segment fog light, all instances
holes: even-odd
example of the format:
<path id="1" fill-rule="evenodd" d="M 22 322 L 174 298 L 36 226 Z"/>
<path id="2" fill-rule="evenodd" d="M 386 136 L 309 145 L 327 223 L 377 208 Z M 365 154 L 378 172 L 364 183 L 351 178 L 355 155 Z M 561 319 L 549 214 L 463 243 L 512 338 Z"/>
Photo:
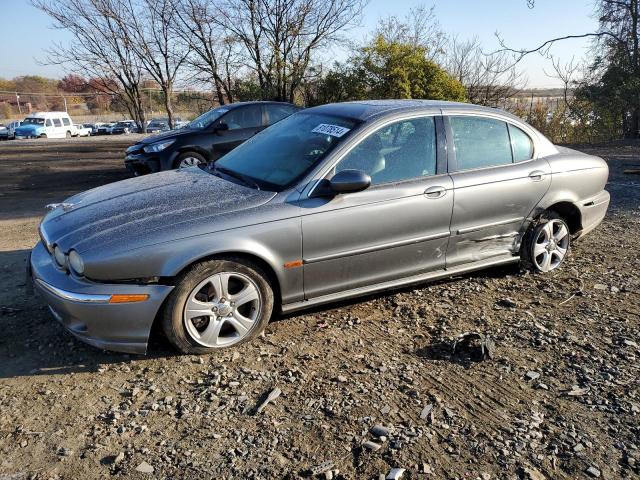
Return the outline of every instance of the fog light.
<path id="1" fill-rule="evenodd" d="M 70 250 L 68 258 L 70 267 L 74 270 L 74 272 L 80 275 L 84 274 L 84 263 L 79 253 L 74 250 Z"/>
<path id="2" fill-rule="evenodd" d="M 67 266 L 67 258 L 63 251 L 61 250 L 59 246 L 55 246 L 54 249 L 54 257 L 55 259 L 57 264 L 61 267 L 66 268 Z"/>

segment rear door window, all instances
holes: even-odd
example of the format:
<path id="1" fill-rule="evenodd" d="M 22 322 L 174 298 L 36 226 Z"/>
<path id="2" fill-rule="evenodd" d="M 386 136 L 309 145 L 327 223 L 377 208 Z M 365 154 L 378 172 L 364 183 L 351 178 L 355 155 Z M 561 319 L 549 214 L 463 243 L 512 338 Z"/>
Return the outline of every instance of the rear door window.
<path id="1" fill-rule="evenodd" d="M 70 122 L 69 118 L 62 118 L 62 121 L 65 126 L 70 126 L 71 123 Z"/>
<path id="2" fill-rule="evenodd" d="M 62 126 L 62 122 L 61 121 L 59 118 L 54 118 L 53 121 L 55 127 L 60 127 Z"/>
<path id="3" fill-rule="evenodd" d="M 450 116 L 449 121 L 451 127 L 458 171 L 510 164 L 512 163 L 512 152 L 508 128 L 506 122 L 494 119 L 472 116 Z"/>
<path id="4" fill-rule="evenodd" d="M 533 158 L 534 149 L 533 142 L 527 134 L 519 128 L 509 124 L 509 130 L 513 151 L 514 161 L 517 162 L 529 160 Z"/>

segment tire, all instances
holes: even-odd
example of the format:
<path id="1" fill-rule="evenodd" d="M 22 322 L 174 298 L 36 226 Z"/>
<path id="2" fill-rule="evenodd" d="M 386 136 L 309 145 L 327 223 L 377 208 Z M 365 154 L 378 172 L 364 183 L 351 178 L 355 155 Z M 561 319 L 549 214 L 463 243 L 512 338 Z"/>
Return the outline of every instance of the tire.
<path id="1" fill-rule="evenodd" d="M 48 138 L 47 135 L 48 134 L 42 134 L 38 137 L 44 139 Z"/>
<path id="2" fill-rule="evenodd" d="M 197 165 L 206 164 L 207 162 L 204 156 L 196 152 L 185 152 L 179 155 L 174 162 L 174 169 L 184 168 Z"/>
<path id="3" fill-rule="evenodd" d="M 524 237 L 521 248 L 521 264 L 523 268 L 538 273 L 547 273 L 560 267 L 569 254 L 570 250 L 571 236 L 570 230 L 563 217 L 553 211 L 549 211 L 542 214 L 536 222 L 531 225 Z M 548 241 L 553 235 L 553 242 Z"/>
<path id="4" fill-rule="evenodd" d="M 268 276 L 260 267 L 245 259 L 231 257 L 213 260 L 196 264 L 177 278 L 176 285 L 163 309 L 161 318 L 163 331 L 170 342 L 181 352 L 187 354 L 209 353 L 221 349 L 228 348 L 248 342 L 260 334 L 268 323 L 273 310 L 274 300 L 273 291 L 268 282 Z M 235 300 L 242 303 L 237 306 Z M 221 298 L 225 294 L 229 298 Z"/>

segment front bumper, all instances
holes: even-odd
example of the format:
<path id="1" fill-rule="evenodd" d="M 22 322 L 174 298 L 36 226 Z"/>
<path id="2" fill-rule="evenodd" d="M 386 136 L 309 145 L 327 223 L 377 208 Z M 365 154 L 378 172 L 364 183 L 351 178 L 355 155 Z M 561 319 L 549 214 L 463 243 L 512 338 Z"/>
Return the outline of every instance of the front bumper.
<path id="1" fill-rule="evenodd" d="M 174 287 L 162 285 L 107 284 L 96 283 L 68 274 L 57 267 L 41 241 L 32 250 L 30 261 L 30 273 L 35 288 L 44 299 L 54 317 L 71 333 L 84 342 L 102 349 L 131 353 L 146 353 L 149 336 L 153 322 L 163 302 Z M 113 304 L 108 302 L 111 296 L 119 294 L 148 294 L 148 299 L 142 302 Z"/>

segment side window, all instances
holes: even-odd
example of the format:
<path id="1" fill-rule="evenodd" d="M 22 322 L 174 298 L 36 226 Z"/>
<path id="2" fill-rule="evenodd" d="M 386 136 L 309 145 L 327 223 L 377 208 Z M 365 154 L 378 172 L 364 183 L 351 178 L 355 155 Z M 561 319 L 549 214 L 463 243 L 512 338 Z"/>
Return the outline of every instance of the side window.
<path id="1" fill-rule="evenodd" d="M 53 121 L 55 127 L 60 127 L 62 126 L 62 122 L 61 121 L 59 118 L 54 118 Z"/>
<path id="2" fill-rule="evenodd" d="M 62 121 L 65 126 L 70 126 L 71 123 L 70 122 L 69 118 L 65 118 L 67 117 L 63 118 L 62 117 Z"/>
<path id="3" fill-rule="evenodd" d="M 435 122 L 433 117 L 425 117 L 396 122 L 384 127 L 370 135 L 362 141 L 342 159 L 336 167 L 336 173 L 343 170 L 352 169 L 361 170 L 370 175 L 373 185 L 392 182 L 397 182 L 436 174 L 436 139 Z"/>
<path id="4" fill-rule="evenodd" d="M 271 125 L 294 113 L 295 113 L 296 109 L 290 106 L 286 105 L 266 105 L 265 108 L 267 113 L 268 121 L 268 125 Z"/>
<path id="5" fill-rule="evenodd" d="M 534 149 L 532 140 L 526 133 L 519 128 L 509 124 L 509 130 L 513 151 L 514 161 L 517 162 L 529 160 L 533 157 Z"/>
<path id="6" fill-rule="evenodd" d="M 259 127 L 262 123 L 262 111 L 260 106 L 249 106 L 235 109 L 226 114 L 221 120 L 229 126 L 229 130 Z"/>
<path id="7" fill-rule="evenodd" d="M 46 125 L 47 127 L 51 127 L 52 126 L 52 122 L 51 119 L 47 119 L 46 121 Z"/>
<path id="8" fill-rule="evenodd" d="M 452 131 L 458 171 L 486 167 L 503 165 L 512 163 L 512 154 L 507 123 L 489 118 L 483 118 L 471 116 L 453 116 L 449 118 Z"/>

